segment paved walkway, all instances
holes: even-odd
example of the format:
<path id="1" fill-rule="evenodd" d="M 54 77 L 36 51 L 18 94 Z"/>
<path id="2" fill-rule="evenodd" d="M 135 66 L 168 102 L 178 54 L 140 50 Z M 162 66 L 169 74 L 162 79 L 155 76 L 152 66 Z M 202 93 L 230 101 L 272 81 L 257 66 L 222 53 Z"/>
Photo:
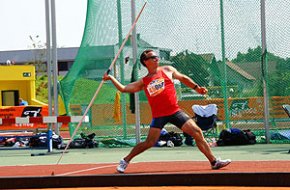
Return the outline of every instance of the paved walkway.
<path id="1" fill-rule="evenodd" d="M 229 158 L 235 161 L 260 160 L 290 160 L 290 155 L 288 152 L 290 148 L 290 144 L 258 144 L 254 145 L 240 146 L 214 147 L 212 149 L 215 155 L 224 158 Z M 69 153 L 65 153 L 60 163 L 63 164 L 76 164 L 99 163 L 115 163 L 131 151 L 131 146 L 126 148 L 104 148 L 82 149 L 69 149 Z M 0 166 L 26 165 L 35 164 L 39 165 L 44 164 L 56 164 L 61 155 L 61 150 L 53 150 L 53 154 L 46 154 L 48 150 L 34 150 L 26 149 L 24 150 L 0 150 L 0 160 L 1 158 Z M 164 147 L 155 147 L 139 155 L 132 160 L 133 162 L 160 161 L 206 161 L 206 159 L 202 153 L 195 147 L 181 146 L 183 147 L 176 147 L 172 148 Z M 44 153 L 44 156 L 31 156 L 31 154 L 37 153 Z"/>

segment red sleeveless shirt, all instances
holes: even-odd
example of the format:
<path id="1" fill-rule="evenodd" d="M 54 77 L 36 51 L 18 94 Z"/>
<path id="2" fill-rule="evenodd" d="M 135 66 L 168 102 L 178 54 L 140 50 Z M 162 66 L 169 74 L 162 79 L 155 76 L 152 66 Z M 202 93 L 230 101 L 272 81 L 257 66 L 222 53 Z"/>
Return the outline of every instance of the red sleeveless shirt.
<path id="1" fill-rule="evenodd" d="M 152 113 L 152 117 L 154 118 L 171 115 L 175 113 L 180 109 L 178 105 L 177 99 L 176 92 L 173 81 L 160 69 L 157 72 L 153 77 L 149 77 L 147 76 L 142 79 L 144 84 L 144 90 L 151 108 Z"/>

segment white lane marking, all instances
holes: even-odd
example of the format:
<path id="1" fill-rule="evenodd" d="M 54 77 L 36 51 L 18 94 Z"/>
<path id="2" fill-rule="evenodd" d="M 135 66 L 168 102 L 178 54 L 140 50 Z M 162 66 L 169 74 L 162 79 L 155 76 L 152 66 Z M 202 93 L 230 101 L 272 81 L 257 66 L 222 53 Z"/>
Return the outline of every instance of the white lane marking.
<path id="1" fill-rule="evenodd" d="M 63 176 L 70 175 L 78 173 L 80 173 L 93 170 L 103 169 L 104 168 L 115 167 L 118 165 L 116 164 L 112 165 L 102 166 L 91 168 L 81 170 L 77 170 L 72 172 L 62 173 L 64 174 L 58 174 L 54 176 Z"/>

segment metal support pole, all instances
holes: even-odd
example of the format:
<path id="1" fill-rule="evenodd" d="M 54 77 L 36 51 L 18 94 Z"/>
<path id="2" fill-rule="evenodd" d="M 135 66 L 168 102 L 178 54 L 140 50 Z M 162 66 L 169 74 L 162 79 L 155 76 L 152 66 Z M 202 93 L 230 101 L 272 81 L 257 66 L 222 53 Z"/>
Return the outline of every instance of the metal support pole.
<path id="1" fill-rule="evenodd" d="M 123 131 L 123 137 L 126 138 L 127 138 L 127 129 L 126 112 L 126 98 L 124 93 L 122 93 L 121 96 L 121 111 L 122 115 Z M 122 29 L 122 21 L 121 4 L 121 0 L 117 0 L 117 4 L 118 22 L 118 31 L 119 45 L 119 49 L 121 45 L 123 40 Z M 120 54 L 119 58 L 120 70 L 120 74 L 121 82 L 123 85 L 125 81 L 124 70 L 124 59 L 123 50 Z"/>
<path id="2" fill-rule="evenodd" d="M 57 52 L 56 27 L 56 19 L 55 4 L 55 0 L 51 0 L 51 14 L 52 36 L 52 54 L 53 72 L 53 80 L 54 100 L 54 115 L 57 116 L 58 116 L 58 77 L 58 69 Z M 55 130 L 56 134 L 59 134 L 59 128 L 57 123 L 55 126 Z"/>
<path id="3" fill-rule="evenodd" d="M 225 47 L 224 22 L 223 4 L 223 0 L 220 0 L 220 11 L 221 29 L 221 36 L 222 54 L 223 72 L 223 79 L 225 80 L 222 80 L 223 93 L 224 101 L 224 109 L 226 125 L 226 128 L 230 128 L 230 123 L 229 114 L 228 103 L 227 86 L 227 70 L 225 54 Z"/>
<path id="4" fill-rule="evenodd" d="M 135 123 L 136 127 L 135 131 L 136 137 L 136 143 L 138 143 L 141 141 L 140 132 L 141 134 L 140 125 L 140 113 L 139 98 L 139 94 L 137 91 L 135 94 L 134 92 L 135 106 Z M 132 44 L 133 60 L 133 64 L 138 64 L 137 61 L 137 52 L 138 50 L 137 41 L 136 27 L 135 27 L 132 32 Z M 131 0 L 131 19 L 133 24 L 136 16 L 135 15 L 136 8 L 135 7 L 135 0 Z M 138 78 L 138 68 L 137 66 L 136 68 L 134 75 L 135 73 L 136 78 Z"/>
<path id="5" fill-rule="evenodd" d="M 269 121 L 269 101 L 267 79 L 268 74 L 267 61 L 267 57 L 266 38 L 266 28 L 265 9 L 265 0 L 261 0 L 261 26 L 262 46 L 262 53 L 261 57 L 262 71 L 263 88 L 264 104 L 264 122 L 266 141 L 268 143 L 270 143 Z"/>
<path id="6" fill-rule="evenodd" d="M 51 89 L 52 85 L 51 76 L 52 75 L 51 70 L 51 38 L 50 15 L 50 2 L 49 0 L 45 0 L 45 9 L 46 27 L 46 58 L 47 66 L 48 84 L 48 100 L 49 116 L 52 116 L 52 104 Z M 52 123 L 48 124 L 48 152 L 52 152 L 52 140 L 49 135 L 51 133 L 52 129 Z"/>

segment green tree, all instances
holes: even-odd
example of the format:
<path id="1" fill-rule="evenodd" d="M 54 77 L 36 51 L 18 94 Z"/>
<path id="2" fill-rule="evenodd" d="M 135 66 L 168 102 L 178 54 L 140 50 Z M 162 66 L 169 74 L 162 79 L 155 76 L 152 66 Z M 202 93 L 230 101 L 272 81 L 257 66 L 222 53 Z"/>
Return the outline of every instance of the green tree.
<path id="1" fill-rule="evenodd" d="M 31 49 L 33 56 L 33 61 L 27 64 L 31 64 L 35 66 L 36 73 L 36 77 L 37 77 L 43 74 L 46 70 L 46 66 L 44 63 L 45 58 L 46 54 L 46 44 L 42 42 L 39 38 L 39 35 L 34 36 L 34 37 L 30 35 L 29 37 L 31 41 L 32 45 L 31 43 L 32 49 Z"/>
<path id="2" fill-rule="evenodd" d="M 274 75 L 270 75 L 269 77 L 270 79 L 270 87 L 272 90 L 270 91 L 270 95 L 273 96 L 289 96 L 290 94 L 290 58 L 285 59 L 287 60 L 280 59 L 277 64 L 277 71 Z"/>
<path id="3" fill-rule="evenodd" d="M 188 75 L 191 78 L 197 83 L 202 86 L 208 86 L 209 82 L 209 76 L 210 76 L 208 71 L 209 69 L 209 63 L 207 62 L 199 55 L 190 52 L 186 51 L 179 53 L 175 56 L 171 57 L 171 61 L 173 62 L 173 66 L 179 71 L 184 74 Z"/>
<path id="4" fill-rule="evenodd" d="M 256 62 L 261 60 L 261 57 L 262 49 L 259 45 L 257 48 L 253 49 L 249 48 L 247 52 L 243 54 L 244 53 L 238 52 L 238 53 L 236 58 L 232 60 L 233 63 L 237 63 L 250 62 Z"/>
<path id="5" fill-rule="evenodd" d="M 274 73 L 273 74 L 273 70 L 268 76 L 268 83 L 271 90 L 269 91 L 269 95 L 272 96 L 280 96 L 289 95 L 290 87 L 289 89 L 290 83 L 290 58 L 286 59 L 286 60 L 269 52 L 267 52 L 267 59 L 268 63 L 272 62 L 276 62 L 276 69 Z M 244 53 L 238 52 L 237 57 L 232 60 L 233 63 L 237 63 L 241 64 L 251 62 L 261 62 L 262 52 L 262 48 L 259 46 L 253 49 L 251 48 L 248 49 L 247 53 Z M 261 95 L 261 89 L 257 94 Z M 250 88 L 249 91 L 251 91 Z"/>
<path id="6" fill-rule="evenodd" d="M 254 48 L 255 49 L 249 48 L 247 52 L 243 54 L 244 53 L 239 52 L 237 53 L 237 57 L 232 60 L 233 63 L 237 63 L 254 62 L 260 62 L 261 60 L 262 50 L 261 46 L 256 46 L 258 47 Z M 267 57 L 268 61 L 281 61 L 281 59 L 284 60 L 278 56 L 275 56 L 273 53 L 267 52 Z"/>

